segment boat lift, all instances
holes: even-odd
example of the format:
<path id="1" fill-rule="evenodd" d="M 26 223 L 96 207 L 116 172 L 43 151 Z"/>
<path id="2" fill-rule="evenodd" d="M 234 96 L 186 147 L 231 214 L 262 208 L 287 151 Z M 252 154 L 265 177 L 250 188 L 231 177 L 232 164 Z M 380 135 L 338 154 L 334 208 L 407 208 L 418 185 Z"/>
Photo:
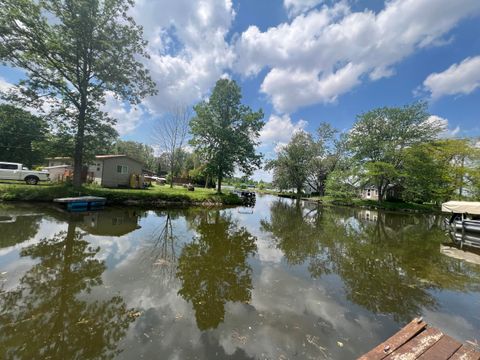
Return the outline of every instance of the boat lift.
<path id="1" fill-rule="evenodd" d="M 480 248 L 480 202 L 454 201 L 450 201 L 442 204 L 442 212 L 451 214 L 451 217 L 444 220 L 445 227 L 448 231 L 453 242 L 462 248 L 465 245 L 472 247 Z"/>

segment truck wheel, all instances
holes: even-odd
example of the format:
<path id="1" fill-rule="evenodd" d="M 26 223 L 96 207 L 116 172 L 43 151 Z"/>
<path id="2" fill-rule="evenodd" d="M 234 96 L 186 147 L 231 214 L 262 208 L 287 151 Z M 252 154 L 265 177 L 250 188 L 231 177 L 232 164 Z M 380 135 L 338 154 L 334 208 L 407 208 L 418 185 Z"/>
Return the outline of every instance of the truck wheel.
<path id="1" fill-rule="evenodd" d="M 39 179 L 38 177 L 34 176 L 29 176 L 25 178 L 25 181 L 27 185 L 36 185 L 38 183 Z"/>

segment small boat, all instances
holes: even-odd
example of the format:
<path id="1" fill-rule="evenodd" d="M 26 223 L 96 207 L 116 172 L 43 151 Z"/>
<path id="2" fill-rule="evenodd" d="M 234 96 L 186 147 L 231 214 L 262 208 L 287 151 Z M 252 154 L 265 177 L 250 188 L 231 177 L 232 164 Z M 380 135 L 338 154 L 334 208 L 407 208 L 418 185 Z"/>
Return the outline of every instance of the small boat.
<path id="1" fill-rule="evenodd" d="M 461 246 L 466 245 L 476 247 L 480 247 L 480 202 L 454 201 L 450 201 L 442 204 L 442 212 L 451 214 L 450 218 L 446 218 L 444 221 L 445 228 L 448 230 L 453 241 Z"/>

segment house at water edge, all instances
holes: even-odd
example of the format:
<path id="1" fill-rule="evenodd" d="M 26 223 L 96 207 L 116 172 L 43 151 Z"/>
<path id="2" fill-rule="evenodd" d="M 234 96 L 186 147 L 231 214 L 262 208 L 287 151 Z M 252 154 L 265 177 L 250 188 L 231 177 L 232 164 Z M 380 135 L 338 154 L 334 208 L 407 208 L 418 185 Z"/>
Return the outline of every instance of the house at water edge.
<path id="1" fill-rule="evenodd" d="M 98 184 L 104 187 L 113 188 L 141 187 L 143 184 L 143 163 L 133 158 L 126 155 L 97 155 L 91 163 L 85 166 L 82 176 L 86 182 Z M 56 157 L 47 159 L 50 178 L 54 181 L 61 182 L 73 177 L 73 160 L 69 157 Z"/>

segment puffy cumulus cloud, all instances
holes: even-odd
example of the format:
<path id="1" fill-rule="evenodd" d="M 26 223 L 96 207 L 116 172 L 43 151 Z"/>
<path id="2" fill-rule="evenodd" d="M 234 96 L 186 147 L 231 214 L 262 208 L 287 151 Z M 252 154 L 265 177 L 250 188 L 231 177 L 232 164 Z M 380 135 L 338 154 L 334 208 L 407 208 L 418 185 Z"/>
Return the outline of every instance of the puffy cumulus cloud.
<path id="1" fill-rule="evenodd" d="M 288 143 L 294 133 L 302 130 L 306 127 L 308 123 L 304 120 L 300 120 L 294 124 L 289 115 L 277 116 L 279 115 L 271 115 L 269 119 L 261 131 L 259 139 L 262 147 L 266 147 L 273 146 L 277 144 L 283 144 Z"/>
<path id="2" fill-rule="evenodd" d="M 347 92 L 366 79 L 374 81 L 394 74 L 394 65 L 421 47 L 442 45 L 445 41 L 444 36 L 463 18 L 480 14 L 480 2 L 476 0 L 394 0 L 386 3 L 385 8 L 376 14 L 372 11 L 352 12 L 346 1 L 341 1 L 331 6 L 324 5 L 321 9 L 298 15 L 289 23 L 283 23 L 262 32 L 255 26 L 251 26 L 241 34 L 235 44 L 238 57 L 234 65 L 235 70 L 247 76 L 255 75 L 265 68 L 269 69 L 260 89 L 269 96 L 278 112 L 291 112 L 300 107 L 322 102 L 326 103 L 335 101 L 338 96 Z"/>
<path id="3" fill-rule="evenodd" d="M 426 121 L 426 122 L 435 126 L 440 130 L 440 137 L 455 137 L 460 131 L 460 127 L 458 126 L 452 129 L 449 126 L 449 124 L 448 119 L 446 119 L 436 115 L 431 115 Z"/>
<path id="4" fill-rule="evenodd" d="M 124 135 L 129 133 L 133 131 L 140 123 L 144 116 L 147 112 L 140 107 L 130 107 L 126 106 L 123 102 L 114 97 L 114 93 L 108 92 L 105 98 L 105 104 L 101 106 L 101 110 L 109 114 L 112 118 L 116 119 L 116 123 L 114 127 L 120 135 Z"/>
<path id="5" fill-rule="evenodd" d="M 444 71 L 440 73 L 432 73 L 426 78 L 423 84 L 426 91 L 430 92 L 432 99 L 437 99 L 443 96 L 461 94 L 470 94 L 480 86 L 480 56 L 467 58 L 459 64 L 454 64 Z"/>
<path id="6" fill-rule="evenodd" d="M 231 0 L 204 0 L 193 2 L 186 0 L 179 0 L 175 1 L 163 0 L 152 1 L 146 0 L 139 0 L 133 10 L 133 15 L 137 22 L 144 27 L 144 34 L 149 43 L 149 51 L 152 57 L 146 62 L 159 91 L 158 95 L 144 101 L 150 109 L 157 113 L 161 113 L 170 108 L 172 103 L 190 104 L 203 96 L 213 85 L 218 78 L 225 75 L 225 71 L 230 68 L 234 58 L 233 51 L 225 39 L 235 15 Z"/>
<path id="7" fill-rule="evenodd" d="M 290 16 L 293 16 L 309 10 L 322 3 L 324 1 L 322 0 L 284 0 L 284 6 Z"/>

